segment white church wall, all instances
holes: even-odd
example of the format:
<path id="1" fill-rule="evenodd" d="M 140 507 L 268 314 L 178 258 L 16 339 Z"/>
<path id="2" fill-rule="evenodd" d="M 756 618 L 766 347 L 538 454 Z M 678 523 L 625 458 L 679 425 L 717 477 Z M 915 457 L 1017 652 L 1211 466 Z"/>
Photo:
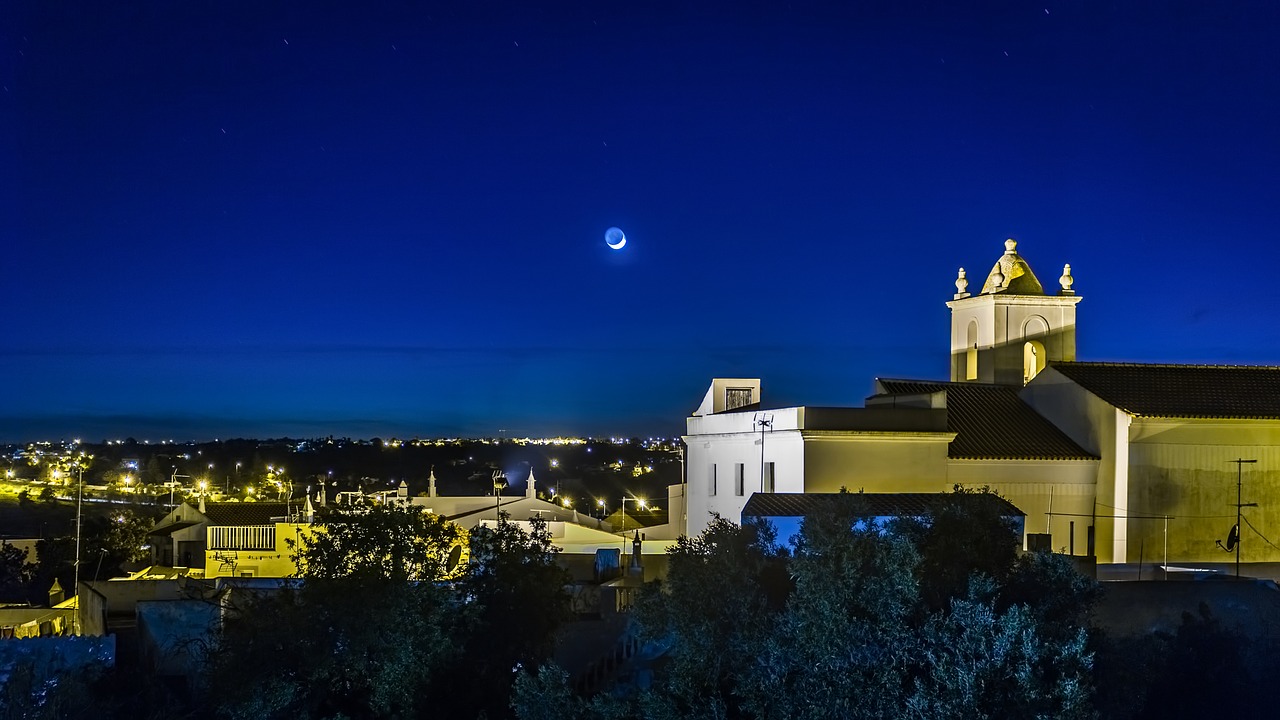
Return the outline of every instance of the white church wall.
<path id="1" fill-rule="evenodd" d="M 687 519 L 686 534 L 695 536 L 705 530 L 714 513 L 738 523 L 746 502 L 752 493 L 761 491 L 761 433 L 756 423 L 756 414 L 745 412 L 688 418 L 686 435 Z M 803 441 L 798 429 L 803 421 L 803 408 L 785 408 L 765 411 L 772 419 L 772 429 L 764 432 L 764 463 L 774 463 L 774 492 L 803 492 L 805 475 Z M 737 483 L 741 471 L 741 488 Z"/>

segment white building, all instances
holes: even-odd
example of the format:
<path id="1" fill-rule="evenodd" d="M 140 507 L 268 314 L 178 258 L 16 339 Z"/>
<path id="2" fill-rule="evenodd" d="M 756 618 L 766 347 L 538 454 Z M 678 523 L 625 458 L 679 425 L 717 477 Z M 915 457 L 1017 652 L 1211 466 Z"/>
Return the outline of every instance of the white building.
<path id="1" fill-rule="evenodd" d="M 1225 367 L 1076 363 L 1076 296 L 1069 264 L 1064 266 L 1056 293 L 1049 295 L 1010 239 L 977 293 L 969 293 L 965 270 L 960 270 L 951 299 L 950 381 L 879 379 L 864 408 L 793 407 L 765 409 L 758 379 L 716 379 L 686 425 L 687 533 L 701 533 L 714 513 L 736 521 L 754 492 L 834 492 L 842 487 L 869 492 L 945 492 L 957 485 L 993 487 L 1025 513 L 1027 533 L 1048 533 L 1053 550 L 1093 555 L 1102 563 L 1153 561 L 1206 562 L 1234 560 L 1217 546 L 1235 522 L 1236 458 L 1259 460 L 1243 466 L 1244 502 L 1259 504 L 1243 510 L 1242 561 L 1280 563 L 1280 488 L 1280 367 Z"/>

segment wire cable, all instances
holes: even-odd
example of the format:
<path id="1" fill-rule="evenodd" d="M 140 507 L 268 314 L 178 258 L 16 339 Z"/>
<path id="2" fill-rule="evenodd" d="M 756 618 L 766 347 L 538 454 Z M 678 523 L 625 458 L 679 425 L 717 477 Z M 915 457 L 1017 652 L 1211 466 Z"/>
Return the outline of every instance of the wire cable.
<path id="1" fill-rule="evenodd" d="M 1278 546 L 1270 540 L 1253 526 L 1251 522 L 1245 516 L 1241 515 L 1241 518 L 1246 525 L 1269 545 L 1275 549 L 1280 550 L 1280 546 Z"/>

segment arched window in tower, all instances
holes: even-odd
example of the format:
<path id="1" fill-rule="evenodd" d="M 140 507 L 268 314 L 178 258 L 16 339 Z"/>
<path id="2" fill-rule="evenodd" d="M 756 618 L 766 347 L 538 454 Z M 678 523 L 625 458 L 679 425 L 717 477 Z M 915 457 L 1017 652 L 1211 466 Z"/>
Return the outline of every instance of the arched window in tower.
<path id="1" fill-rule="evenodd" d="M 966 342 L 965 380 L 978 380 L 978 351 L 977 346 L 978 326 L 976 320 L 971 320 L 967 327 Z"/>
<path id="2" fill-rule="evenodd" d="M 1045 368 L 1045 350 L 1043 344 L 1037 341 L 1032 340 L 1024 343 L 1024 356 L 1023 360 L 1024 370 L 1024 385 L 1029 382 Z"/>

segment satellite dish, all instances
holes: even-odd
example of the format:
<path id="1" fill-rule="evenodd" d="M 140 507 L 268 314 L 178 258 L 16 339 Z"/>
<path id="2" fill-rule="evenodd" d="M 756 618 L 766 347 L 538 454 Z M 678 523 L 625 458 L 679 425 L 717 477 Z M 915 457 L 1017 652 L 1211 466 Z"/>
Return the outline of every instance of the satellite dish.
<path id="1" fill-rule="evenodd" d="M 1229 533 L 1226 544 L 1226 549 L 1229 551 L 1233 550 L 1239 542 L 1240 537 L 1238 524 L 1232 527 Z"/>

